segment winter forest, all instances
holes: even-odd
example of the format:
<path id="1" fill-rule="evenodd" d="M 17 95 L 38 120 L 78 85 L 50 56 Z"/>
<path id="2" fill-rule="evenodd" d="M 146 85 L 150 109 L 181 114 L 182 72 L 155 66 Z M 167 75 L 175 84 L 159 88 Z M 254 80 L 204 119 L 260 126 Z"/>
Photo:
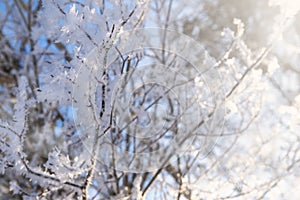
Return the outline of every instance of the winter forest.
<path id="1" fill-rule="evenodd" d="M 153 200 L 276 199 L 297 199 L 300 181 L 300 0 L 74 0 L 0 0 L 0 199 L 50 200 L 55 199 L 76 200 Z"/>

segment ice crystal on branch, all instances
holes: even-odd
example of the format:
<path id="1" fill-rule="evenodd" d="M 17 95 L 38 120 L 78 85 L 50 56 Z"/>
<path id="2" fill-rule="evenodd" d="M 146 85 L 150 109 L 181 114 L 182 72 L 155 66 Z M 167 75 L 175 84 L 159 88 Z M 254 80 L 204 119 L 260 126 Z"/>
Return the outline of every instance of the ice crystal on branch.
<path id="1" fill-rule="evenodd" d="M 297 25 L 299 8 L 298 1 L 272 0 L 268 1 L 206 0 L 202 1 L 146 0 L 125 1 L 117 0 L 26 0 L 10 1 L 0 2 L 0 27 L 0 118 L 0 199 L 199 199 L 221 199 L 236 198 L 247 199 L 282 198 L 291 199 L 290 194 L 297 190 L 299 174 L 299 90 L 299 29 Z"/>

